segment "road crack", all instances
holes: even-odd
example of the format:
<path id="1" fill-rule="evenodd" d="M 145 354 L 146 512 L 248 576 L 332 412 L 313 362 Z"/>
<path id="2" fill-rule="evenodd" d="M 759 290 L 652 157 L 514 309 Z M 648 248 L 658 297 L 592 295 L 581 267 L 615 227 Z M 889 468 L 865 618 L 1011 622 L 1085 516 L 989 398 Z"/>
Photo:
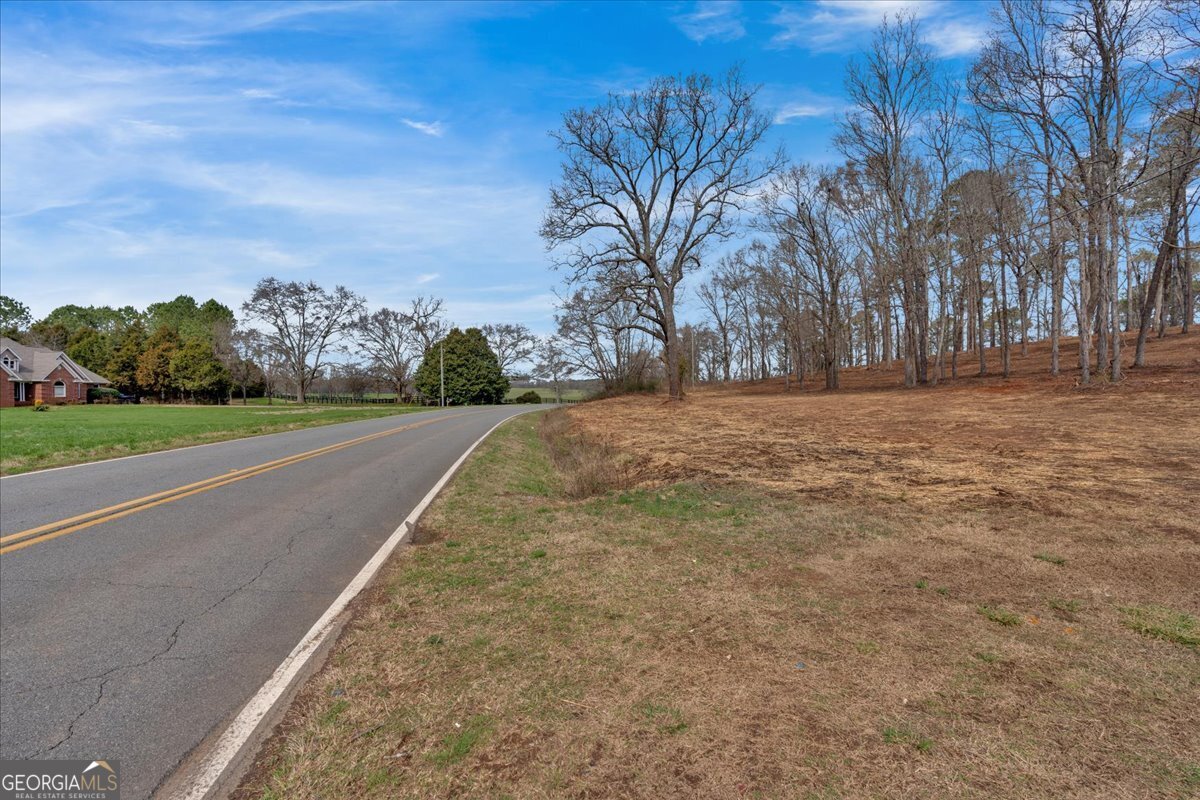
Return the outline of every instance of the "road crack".
<path id="1" fill-rule="evenodd" d="M 107 683 L 107 679 L 100 681 L 95 699 L 72 720 L 68 727 L 66 735 L 53 745 L 43 751 L 47 755 L 51 754 L 59 747 L 68 741 L 73 737 L 76 725 L 90 712 L 99 705 L 103 698 L 105 687 Z"/>

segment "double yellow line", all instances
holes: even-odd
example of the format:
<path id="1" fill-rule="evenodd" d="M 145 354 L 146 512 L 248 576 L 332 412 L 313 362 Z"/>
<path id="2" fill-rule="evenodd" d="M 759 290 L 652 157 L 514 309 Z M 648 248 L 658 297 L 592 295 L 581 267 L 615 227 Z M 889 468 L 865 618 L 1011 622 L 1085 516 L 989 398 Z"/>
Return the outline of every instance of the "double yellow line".
<path id="1" fill-rule="evenodd" d="M 239 469 L 203 480 L 159 492 L 111 506 L 0 537 L 0 555 L 18 550 L 145 510 L 227 485 L 304 461 L 354 446 L 457 417 L 466 414 L 453 414 L 419 422 L 356 438 L 253 466 Z"/>

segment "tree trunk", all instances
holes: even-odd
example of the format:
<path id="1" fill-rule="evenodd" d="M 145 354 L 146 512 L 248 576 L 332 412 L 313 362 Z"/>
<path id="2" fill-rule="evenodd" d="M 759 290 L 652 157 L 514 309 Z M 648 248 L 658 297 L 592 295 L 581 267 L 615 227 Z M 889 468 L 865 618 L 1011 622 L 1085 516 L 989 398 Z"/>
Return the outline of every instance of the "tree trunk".
<path id="1" fill-rule="evenodd" d="M 1091 262 L 1095 265 L 1094 274 L 1096 281 L 1096 316 L 1095 327 L 1097 354 L 1097 372 L 1102 375 L 1107 371 L 1110 365 L 1109 358 L 1109 299 L 1108 262 L 1103 246 L 1106 234 L 1098 229 L 1100 223 L 1096 222 L 1089 234 L 1092 255 Z M 1103 201 L 1097 201 L 1097 205 L 1101 205 Z"/>
<path id="2" fill-rule="evenodd" d="M 840 389 L 839 343 L 840 335 L 840 322 L 837 304 L 837 296 L 835 292 L 831 298 L 826 328 L 826 388 L 832 390 Z"/>
<path id="3" fill-rule="evenodd" d="M 976 280 L 977 286 L 975 315 L 976 313 L 976 346 L 978 358 L 978 375 L 983 376 L 987 374 L 986 357 L 986 348 L 984 340 L 984 293 L 982 287 L 982 265 L 979 266 L 976 273 Z"/>
<path id="4" fill-rule="evenodd" d="M 886 367 L 890 368 L 892 359 L 892 351 L 893 347 L 892 336 L 892 324 L 890 299 L 885 297 L 880 304 L 881 316 L 881 338 L 882 342 L 881 363 Z"/>
<path id="5" fill-rule="evenodd" d="M 1115 198 L 1109 200 L 1110 210 L 1109 234 L 1111 238 L 1108 257 L 1110 280 L 1110 313 L 1111 351 L 1112 357 L 1110 377 L 1114 384 L 1122 379 L 1121 358 L 1122 339 L 1119 312 L 1119 280 L 1118 257 L 1120 242 L 1120 225 L 1117 202 Z"/>
<path id="6" fill-rule="evenodd" d="M 1146 292 L 1146 299 L 1143 303 L 1135 352 L 1134 365 L 1140 367 L 1145 366 L 1145 343 L 1149 331 L 1152 311 L 1155 305 L 1162 306 L 1151 298 L 1160 297 L 1164 271 L 1178 238 L 1180 206 L 1185 202 L 1182 193 L 1184 181 L 1180 181 L 1176 185 L 1169 208 L 1167 218 L 1155 263 Z M 1190 309 L 1184 320 L 1190 316 Z"/>
<path id="7" fill-rule="evenodd" d="M 1191 264 L 1191 253 L 1190 224 L 1184 224 L 1184 248 L 1182 262 L 1183 271 L 1182 275 L 1184 284 L 1183 289 L 1182 334 L 1188 335 L 1192 321 L 1194 304 L 1193 287 L 1193 274 Z"/>
<path id="8" fill-rule="evenodd" d="M 673 312 L 673 304 L 663 302 L 664 308 L 663 312 L 666 343 L 666 369 L 668 381 L 669 399 L 674 400 L 681 400 L 683 396 L 682 380 L 680 370 L 682 362 L 682 352 Z"/>
<path id="9" fill-rule="evenodd" d="M 999 325 L 1001 341 L 1002 375 L 1006 378 L 1010 377 L 1010 344 L 1009 317 L 1007 304 L 1006 259 L 1002 246 L 999 255 L 1000 286 L 999 307 Z"/>

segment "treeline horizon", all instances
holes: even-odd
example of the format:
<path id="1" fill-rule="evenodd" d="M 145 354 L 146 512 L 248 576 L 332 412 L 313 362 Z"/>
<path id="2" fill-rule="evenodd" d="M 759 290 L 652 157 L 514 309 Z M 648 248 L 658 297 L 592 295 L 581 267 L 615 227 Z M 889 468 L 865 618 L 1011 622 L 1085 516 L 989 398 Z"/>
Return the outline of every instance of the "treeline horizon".
<path id="1" fill-rule="evenodd" d="M 423 364 L 426 354 L 444 342 L 448 369 L 448 398 L 456 402 L 500 402 L 508 388 L 508 374 L 517 364 L 531 362 L 542 343 L 524 324 L 492 323 L 477 328 L 453 326 L 445 317 L 441 298 L 416 297 L 400 310 L 385 308 L 369 311 L 364 298 L 339 285 L 329 291 L 312 282 L 287 282 L 271 277 L 260 280 L 238 314 L 213 298 L 199 304 L 190 294 L 148 305 L 144 311 L 133 307 L 62 305 L 36 321 L 20 300 L 0 295 L 0 333 L 20 343 L 64 352 L 76 362 L 108 379 L 119 393 L 167 401 L 226 402 L 239 393 L 242 398 L 288 394 L 302 403 L 312 391 L 362 398 L 369 394 L 390 395 L 396 403 L 439 397 L 440 385 Z"/>
<path id="2" fill-rule="evenodd" d="M 1176 0 L 1001 0 L 982 51 L 963 77 L 935 59 L 915 15 L 890 16 L 845 70 L 848 104 L 832 143 L 843 160 L 835 166 L 800 163 L 765 145 L 772 121 L 737 68 L 722 76 L 665 77 L 594 107 L 571 110 L 553 135 L 562 154 L 562 175 L 552 187 L 541 233 L 571 287 L 556 313 L 558 341 L 572 367 L 614 386 L 641 383 L 649 373 L 664 374 L 676 399 L 688 378 L 721 381 L 819 373 L 832 390 L 843 366 L 902 363 L 906 387 L 956 378 L 962 353 L 972 353 L 979 374 L 1008 374 L 1012 351 L 1040 338 L 1051 341 L 1050 373 L 1077 367 L 1083 385 L 1097 376 L 1116 383 L 1127 365 L 1144 364 L 1146 337 L 1176 325 L 1188 333 L 1196 312 L 1193 224 L 1200 195 L 1193 187 L 1200 155 L 1200 5 Z M 704 321 L 685 324 L 677 316 L 688 291 L 697 299 Z M 1059 339 L 1077 335 L 1076 353 L 1061 352 Z M 998 363 L 988 363 L 988 345 L 1000 348 Z"/>

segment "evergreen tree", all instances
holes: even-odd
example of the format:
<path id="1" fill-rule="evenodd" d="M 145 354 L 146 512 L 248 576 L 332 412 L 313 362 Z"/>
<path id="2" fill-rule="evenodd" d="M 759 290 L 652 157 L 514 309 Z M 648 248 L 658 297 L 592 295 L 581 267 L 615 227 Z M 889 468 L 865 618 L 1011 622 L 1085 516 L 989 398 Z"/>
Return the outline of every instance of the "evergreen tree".
<path id="1" fill-rule="evenodd" d="M 221 400 L 228 396 L 231 383 L 229 372 L 223 364 L 216 358 L 211 342 L 205 337 L 197 336 L 188 339 L 171 355 L 168 366 L 171 383 L 182 392 L 195 399 Z"/>
<path id="2" fill-rule="evenodd" d="M 16 299 L 0 294 L 0 335 L 12 338 L 16 338 L 32 324 L 32 318 L 28 307 Z"/>
<path id="3" fill-rule="evenodd" d="M 80 328 L 70 338 L 65 352 L 73 360 L 80 365 L 95 372 L 103 372 L 113 355 L 113 347 L 109 335 L 100 331 L 90 328 Z"/>
<path id="4" fill-rule="evenodd" d="M 126 327 L 118 339 L 116 347 L 104 370 L 99 371 L 111 381 L 114 387 L 125 394 L 136 394 L 139 389 L 137 375 L 139 360 L 145 346 L 146 335 L 144 327 L 140 321 L 136 321 Z"/>
<path id="5" fill-rule="evenodd" d="M 170 328 L 164 326 L 157 329 L 145 344 L 145 348 L 139 357 L 136 373 L 136 381 L 144 389 L 158 394 L 160 400 L 165 400 L 168 392 L 173 389 L 170 367 L 171 360 L 178 346 L 178 338 Z"/>
<path id="6" fill-rule="evenodd" d="M 414 382 L 418 391 L 428 398 L 439 398 L 442 347 L 444 347 L 445 389 L 448 404 L 457 405 L 487 404 L 500 403 L 509 389 L 509 382 L 503 375 L 496 356 L 490 348 L 482 331 L 477 328 L 460 329 L 454 328 L 442 341 L 432 343 L 417 371 Z"/>

